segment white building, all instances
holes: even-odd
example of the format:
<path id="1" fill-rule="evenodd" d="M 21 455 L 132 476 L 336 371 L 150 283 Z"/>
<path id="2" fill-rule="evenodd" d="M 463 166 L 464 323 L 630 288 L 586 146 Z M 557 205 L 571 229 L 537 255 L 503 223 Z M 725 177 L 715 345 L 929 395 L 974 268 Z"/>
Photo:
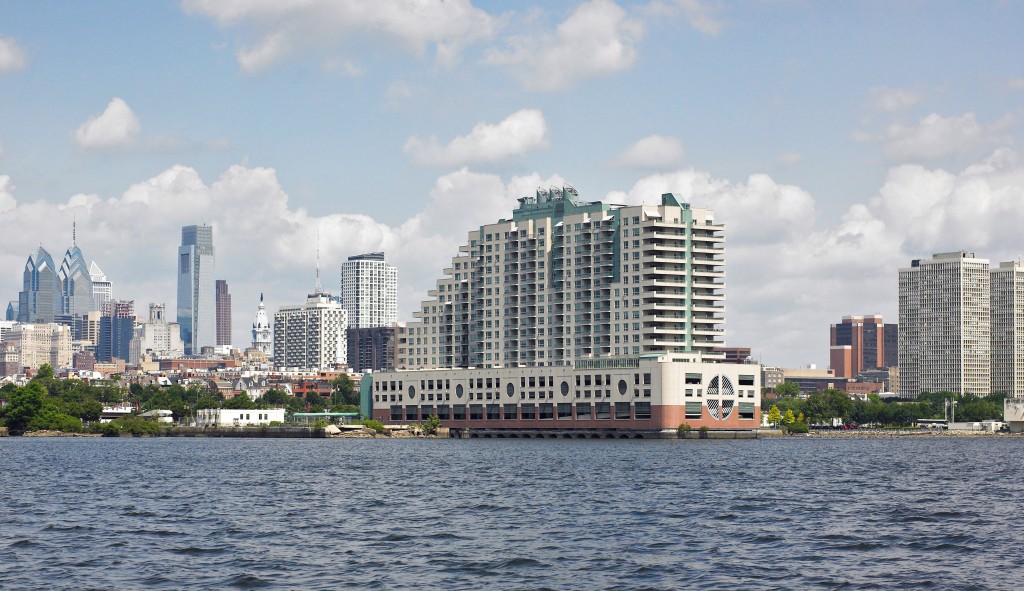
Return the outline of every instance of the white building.
<path id="1" fill-rule="evenodd" d="M 1014 398 L 1024 397 L 1024 263 L 1019 262 L 1003 262 L 992 269 L 990 275 L 991 297 L 991 392 L 1004 392 Z"/>
<path id="2" fill-rule="evenodd" d="M 102 310 L 105 302 L 112 300 L 112 283 L 98 266 L 94 260 L 90 266 L 89 270 L 94 301 L 94 310 Z"/>
<path id="3" fill-rule="evenodd" d="M 4 338 L 5 342 L 13 344 L 19 352 L 19 367 L 36 370 L 44 364 L 48 364 L 55 370 L 72 367 L 72 342 L 71 327 L 53 323 L 16 323 L 7 332 Z"/>
<path id="4" fill-rule="evenodd" d="M 397 323 L 397 268 L 386 263 L 384 252 L 376 252 L 349 257 L 341 268 L 341 301 L 347 312 L 348 320 L 348 328 L 366 328 L 392 326 Z"/>
<path id="5" fill-rule="evenodd" d="M 913 261 L 911 267 L 899 270 L 899 339 L 900 395 L 905 398 L 916 398 L 920 392 L 946 391 L 986 395 L 990 393 L 991 367 L 990 274 L 988 260 L 976 258 L 974 253 L 960 252 L 938 253 L 930 259 Z"/>
<path id="6" fill-rule="evenodd" d="M 252 348 L 259 351 L 269 358 L 273 353 L 273 335 L 271 325 L 266 312 L 263 299 L 263 295 L 261 292 L 259 305 L 252 328 Z"/>
<path id="7" fill-rule="evenodd" d="M 177 319 L 186 354 L 197 355 L 204 346 L 213 346 L 217 344 L 216 331 L 215 252 L 213 244 L 213 227 L 203 224 L 182 227 L 182 244 L 178 250 L 178 267 Z"/>
<path id="8" fill-rule="evenodd" d="M 201 409 L 196 411 L 196 427 L 238 427 L 268 425 L 272 422 L 284 422 L 285 409 Z"/>
<path id="9" fill-rule="evenodd" d="M 416 314 L 419 320 L 408 324 L 404 347 L 400 350 L 398 368 L 499 367 L 569 365 L 584 359 L 697 351 L 710 360 L 721 356 L 713 350 L 724 343 L 724 225 L 716 224 L 712 210 L 693 208 L 671 193 L 663 195 L 659 204 L 630 206 L 581 202 L 575 189 L 567 187 L 538 190 L 535 197 L 522 197 L 511 218 L 473 230 Z"/>
<path id="10" fill-rule="evenodd" d="M 296 368 L 308 370 L 328 369 L 347 363 L 347 344 L 346 337 L 347 315 L 346 310 L 328 294 L 316 291 L 308 296 L 304 304 L 282 307 L 274 316 L 274 364 L 281 368 Z"/>
<path id="11" fill-rule="evenodd" d="M 149 306 L 149 314 L 148 321 L 137 325 L 134 329 L 134 334 L 129 346 L 129 357 L 128 362 L 133 365 L 137 365 L 144 354 L 150 354 L 157 358 L 172 358 L 181 357 L 184 353 L 184 344 L 180 336 L 179 324 L 166 321 L 165 305 L 152 303 Z"/>

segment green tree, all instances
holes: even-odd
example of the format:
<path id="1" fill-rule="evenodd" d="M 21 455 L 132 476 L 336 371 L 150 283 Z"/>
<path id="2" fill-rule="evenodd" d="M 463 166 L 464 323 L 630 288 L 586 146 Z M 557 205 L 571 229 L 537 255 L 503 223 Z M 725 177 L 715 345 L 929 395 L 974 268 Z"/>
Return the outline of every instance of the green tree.
<path id="1" fill-rule="evenodd" d="M 777 405 L 774 405 L 770 408 L 767 419 L 769 424 L 773 426 L 778 426 L 782 419 L 782 415 Z"/>
<path id="2" fill-rule="evenodd" d="M 269 405 L 277 407 L 287 405 L 289 401 L 292 397 L 282 390 L 278 389 L 270 389 L 263 395 L 262 400 Z"/>
<path id="3" fill-rule="evenodd" d="M 794 382 L 784 382 L 775 387 L 775 394 L 780 397 L 797 397 L 800 393 L 799 386 Z"/>
<path id="4" fill-rule="evenodd" d="M 23 387 L 17 388 L 11 393 L 3 410 L 6 425 L 12 434 L 19 434 L 28 429 L 31 422 L 43 408 L 46 399 L 45 388 L 39 383 L 34 381 Z"/>
<path id="5" fill-rule="evenodd" d="M 422 424 L 422 429 L 425 435 L 436 435 L 437 432 L 441 425 L 441 422 L 438 416 L 434 415 L 429 415 L 427 421 Z"/>
<path id="6" fill-rule="evenodd" d="M 33 380 L 54 380 L 54 372 L 53 367 L 49 364 L 42 364 Z"/>
<path id="7" fill-rule="evenodd" d="M 244 392 L 224 401 L 222 408 L 229 409 L 255 409 L 258 407 L 256 403 L 250 399 L 247 393 Z"/>
<path id="8" fill-rule="evenodd" d="M 359 397 L 359 393 L 351 379 L 346 375 L 339 375 L 331 381 L 332 390 L 331 401 L 331 405 L 342 404 L 353 405 L 358 406 L 360 402 Z"/>
<path id="9" fill-rule="evenodd" d="M 795 417 L 791 409 L 787 409 L 785 414 L 782 419 L 783 424 L 787 426 L 791 425 L 796 422 Z"/>

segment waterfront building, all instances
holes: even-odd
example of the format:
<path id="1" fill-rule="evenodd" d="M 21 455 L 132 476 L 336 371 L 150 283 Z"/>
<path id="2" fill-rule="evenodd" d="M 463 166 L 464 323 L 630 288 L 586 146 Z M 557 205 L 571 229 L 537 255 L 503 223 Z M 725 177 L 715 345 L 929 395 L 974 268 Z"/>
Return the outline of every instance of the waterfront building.
<path id="1" fill-rule="evenodd" d="M 215 253 L 213 242 L 213 227 L 203 224 L 182 227 L 182 243 L 178 250 L 177 320 L 186 355 L 198 355 L 203 346 L 216 346 Z"/>
<path id="2" fill-rule="evenodd" d="M 130 355 L 130 344 L 134 335 L 135 321 L 134 305 L 133 301 L 126 301 L 112 300 L 105 303 L 100 319 L 99 337 L 95 349 L 95 355 L 98 362 L 108 363 L 116 359 L 127 360 Z"/>
<path id="3" fill-rule="evenodd" d="M 474 229 L 417 313 L 417 321 L 408 323 L 406 355 L 399 366 L 409 368 L 571 365 L 578 360 L 602 357 L 700 351 L 707 360 L 719 358 L 714 349 L 723 345 L 724 301 L 724 226 L 715 223 L 713 211 L 691 207 L 673 194 L 664 194 L 659 205 L 627 206 L 581 202 L 574 187 L 539 189 L 534 197 L 522 197 L 511 218 Z"/>
<path id="4" fill-rule="evenodd" d="M 341 268 L 341 301 L 347 312 L 348 320 L 348 328 L 365 328 L 391 326 L 397 324 L 397 269 L 386 262 L 384 251 L 350 256 Z"/>
<path id="5" fill-rule="evenodd" d="M 37 370 L 44 364 L 48 364 L 56 370 L 71 367 L 72 359 L 72 344 L 71 329 L 67 326 L 54 323 L 15 323 L 4 338 L 6 342 L 13 346 L 19 354 L 18 361 L 19 371 L 26 369 Z"/>
<path id="6" fill-rule="evenodd" d="M 92 285 L 93 299 L 94 299 L 93 310 L 102 310 L 104 303 L 113 299 L 112 288 L 112 283 L 107 277 L 100 267 L 93 261 L 90 265 L 89 270 L 90 280 Z"/>
<path id="7" fill-rule="evenodd" d="M 870 371 L 888 367 L 886 363 L 895 361 L 898 355 L 890 353 L 886 347 L 898 347 L 898 324 L 884 324 L 882 316 L 875 315 L 843 316 L 841 323 L 830 325 L 830 367 L 834 370 L 837 377 L 852 378 L 864 371 Z"/>
<path id="8" fill-rule="evenodd" d="M 226 280 L 216 280 L 215 287 L 216 313 L 216 343 L 218 346 L 225 345 L 231 345 L 231 297 Z"/>
<path id="9" fill-rule="evenodd" d="M 273 355 L 273 335 L 269 319 L 265 310 L 263 295 L 261 292 L 259 305 L 252 328 L 252 348 L 257 350 L 268 358 Z"/>
<path id="10" fill-rule="evenodd" d="M 760 422 L 760 365 L 722 362 L 724 310 L 724 228 L 708 209 L 693 208 L 673 194 L 662 194 L 660 204 L 629 206 L 581 202 L 575 189 L 565 185 L 522 198 L 511 218 L 473 230 L 408 327 L 399 352 L 402 370 L 368 373 L 362 385 L 378 421 L 412 421 L 436 414 L 450 428 L 658 431 L 677 428 L 683 421 L 696 428 L 754 429 Z"/>
<path id="11" fill-rule="evenodd" d="M 991 330 L 990 273 L 988 260 L 978 258 L 972 253 L 960 251 L 936 254 L 930 259 L 913 260 L 910 267 L 899 270 L 899 337 L 900 397 L 916 399 L 920 392 L 945 391 L 989 395 L 991 383 Z"/>
<path id="12" fill-rule="evenodd" d="M 167 322 L 165 304 L 149 303 L 148 322 L 138 324 L 135 328 L 129 348 L 128 362 L 132 365 L 138 365 L 143 357 L 149 355 L 158 359 L 175 358 L 184 355 L 184 344 L 180 336 L 180 329 L 177 323 Z"/>
<path id="13" fill-rule="evenodd" d="M 47 323 L 53 322 L 61 310 L 61 297 L 60 284 L 57 273 L 57 269 L 50 254 L 41 245 L 28 257 L 23 274 L 23 289 L 19 294 L 18 315 L 17 320 L 22 323 L 38 322 Z"/>
<path id="14" fill-rule="evenodd" d="M 346 339 L 347 313 L 343 306 L 328 294 L 317 291 L 307 296 L 306 303 L 292 306 L 282 306 L 274 316 L 274 363 L 279 368 L 326 369 L 345 364 L 347 359 L 347 343 Z"/>
<path id="15" fill-rule="evenodd" d="M 285 409 L 230 409 L 211 408 L 196 410 L 196 427 L 239 427 L 263 425 L 268 425 L 272 422 L 283 423 Z"/>
<path id="16" fill-rule="evenodd" d="M 397 367 L 399 344 L 405 332 L 404 327 L 396 326 L 361 328 L 348 328 L 347 333 L 347 344 L 348 364 L 355 371 L 378 371 L 393 370 Z"/>
<path id="17" fill-rule="evenodd" d="M 1013 398 L 1024 397 L 1024 263 L 1018 261 L 1001 263 L 990 271 L 991 349 L 991 391 L 1004 393 Z"/>

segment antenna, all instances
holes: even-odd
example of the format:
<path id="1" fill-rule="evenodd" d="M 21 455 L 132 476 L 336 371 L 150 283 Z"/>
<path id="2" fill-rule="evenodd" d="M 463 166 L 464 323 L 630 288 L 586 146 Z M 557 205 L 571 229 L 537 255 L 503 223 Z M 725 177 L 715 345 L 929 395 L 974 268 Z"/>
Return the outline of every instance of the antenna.
<path id="1" fill-rule="evenodd" d="M 76 236 L 76 229 L 77 217 L 75 214 L 73 217 L 73 247 L 77 247 Z"/>
<path id="2" fill-rule="evenodd" d="M 322 293 L 322 287 L 320 279 L 320 270 L 319 266 L 320 258 L 320 249 L 319 245 L 320 239 L 320 233 L 318 228 L 317 235 L 316 262 L 316 281 L 314 293 L 318 295 Z"/>

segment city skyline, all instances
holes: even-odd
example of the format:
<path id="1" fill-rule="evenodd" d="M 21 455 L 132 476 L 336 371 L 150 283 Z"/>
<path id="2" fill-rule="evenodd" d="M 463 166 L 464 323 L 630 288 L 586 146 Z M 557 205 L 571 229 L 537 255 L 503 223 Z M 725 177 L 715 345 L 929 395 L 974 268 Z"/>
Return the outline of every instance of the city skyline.
<path id="1" fill-rule="evenodd" d="M 828 339 L 819 327 L 852 310 L 896 318 L 896 272 L 907 260 L 955 250 L 983 252 L 993 261 L 1016 260 L 1024 251 L 1017 235 L 1024 216 L 1024 161 L 1018 153 L 1024 104 L 1019 5 L 765 3 L 737 6 L 697 2 L 451 3 L 426 4 L 413 17 L 400 11 L 353 17 L 338 2 L 280 3 L 270 13 L 241 2 L 234 13 L 217 4 L 193 0 L 156 6 L 112 2 L 100 10 L 70 4 L 60 12 L 13 4 L 0 25 L 0 81 L 6 118 L 0 125 L 0 221 L 9 237 L 0 248 L 0 291 L 8 302 L 19 292 L 25 259 L 40 243 L 58 244 L 77 217 L 77 243 L 117 284 L 117 297 L 143 303 L 172 301 L 177 227 L 205 222 L 215 228 L 222 277 L 246 310 L 265 292 L 268 311 L 300 300 L 312 286 L 317 233 L 324 269 L 337 269 L 348 255 L 385 250 L 402 275 L 398 320 L 408 322 L 466 228 L 492 222 L 538 188 L 571 182 L 591 200 L 635 205 L 673 191 L 696 207 L 713 209 L 727 229 L 729 295 L 725 345 L 752 347 L 754 358 L 775 365 L 827 364 Z M 233 335 L 249 335 L 249 312 L 234 315 Z M 84 27 L 102 40 L 87 47 L 73 41 Z"/>

